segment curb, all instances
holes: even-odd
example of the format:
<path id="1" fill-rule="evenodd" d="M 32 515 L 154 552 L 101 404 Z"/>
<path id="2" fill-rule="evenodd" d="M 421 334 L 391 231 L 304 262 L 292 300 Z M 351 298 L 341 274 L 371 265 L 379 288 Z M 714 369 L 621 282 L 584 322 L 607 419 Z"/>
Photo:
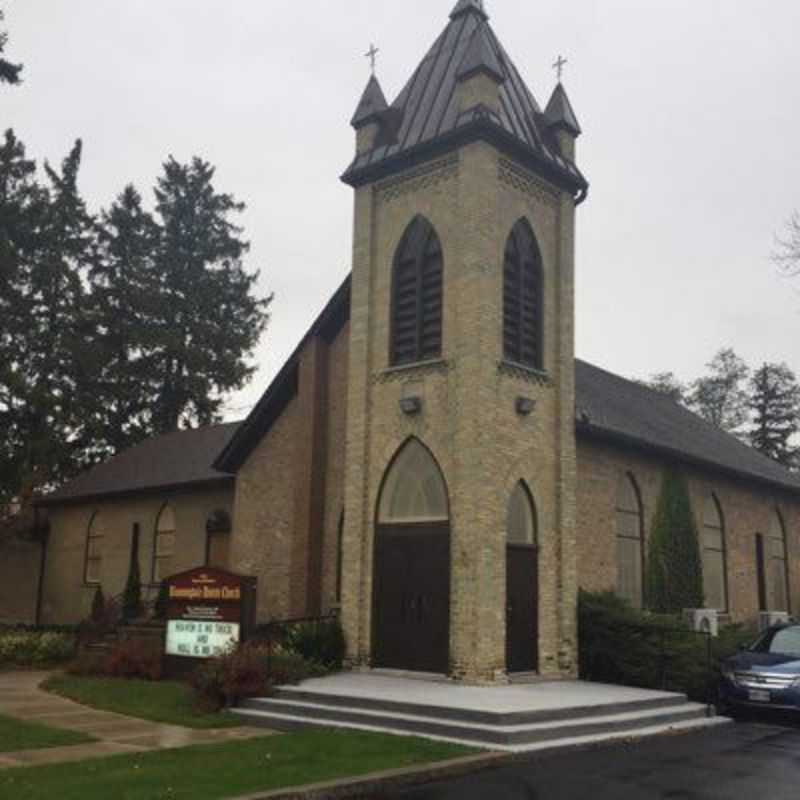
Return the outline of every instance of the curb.
<path id="1" fill-rule="evenodd" d="M 449 778 L 455 778 L 509 762 L 513 759 L 513 753 L 491 752 L 478 755 L 462 757 L 415 767 L 396 769 L 372 773 L 363 776 L 270 791 L 234 797 L 229 800 L 325 800 L 329 798 L 353 798 L 369 796 L 369 793 L 380 792 L 418 785 Z"/>

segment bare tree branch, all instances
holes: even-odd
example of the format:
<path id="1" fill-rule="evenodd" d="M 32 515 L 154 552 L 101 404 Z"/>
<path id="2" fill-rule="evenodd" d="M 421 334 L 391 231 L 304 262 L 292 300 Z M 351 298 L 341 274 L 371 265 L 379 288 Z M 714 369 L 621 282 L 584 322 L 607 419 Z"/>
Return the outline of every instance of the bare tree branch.
<path id="1" fill-rule="evenodd" d="M 771 258 L 783 272 L 793 276 L 800 275 L 800 212 L 795 212 L 791 218 L 786 224 L 786 230 L 784 234 L 776 237 L 776 249 Z"/>

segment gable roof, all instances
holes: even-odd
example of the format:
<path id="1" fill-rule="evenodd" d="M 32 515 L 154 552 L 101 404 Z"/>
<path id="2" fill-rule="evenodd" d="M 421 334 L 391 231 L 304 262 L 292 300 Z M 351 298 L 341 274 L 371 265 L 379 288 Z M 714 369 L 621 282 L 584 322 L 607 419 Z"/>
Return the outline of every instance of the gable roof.
<path id="1" fill-rule="evenodd" d="M 634 446 L 680 461 L 691 463 L 778 488 L 800 492 L 800 475 L 793 473 L 677 403 L 666 395 L 577 359 L 576 364 L 576 421 L 578 433 Z"/>
<path id="2" fill-rule="evenodd" d="M 37 505 L 52 506 L 93 499 L 109 498 L 134 493 L 182 489 L 203 485 L 232 482 L 232 476 L 217 470 L 212 465 L 214 460 L 242 424 L 237 422 L 156 436 L 126 450 L 80 475 L 53 493 L 41 499 Z"/>
<path id="3" fill-rule="evenodd" d="M 524 164 L 533 161 L 534 168 L 559 185 L 572 191 L 585 193 L 588 184 L 576 165 L 562 154 L 545 115 L 489 24 L 487 15 L 476 0 L 457 3 L 448 24 L 390 107 L 376 117 L 384 123 L 373 149 L 357 155 L 343 177 L 344 182 L 356 185 L 420 160 L 432 157 L 439 148 L 451 147 L 460 139 L 490 138 L 499 148 L 507 150 Z M 457 92 L 460 76 L 478 67 L 489 69 L 499 80 L 500 114 L 481 107 L 463 111 L 458 107 Z"/>

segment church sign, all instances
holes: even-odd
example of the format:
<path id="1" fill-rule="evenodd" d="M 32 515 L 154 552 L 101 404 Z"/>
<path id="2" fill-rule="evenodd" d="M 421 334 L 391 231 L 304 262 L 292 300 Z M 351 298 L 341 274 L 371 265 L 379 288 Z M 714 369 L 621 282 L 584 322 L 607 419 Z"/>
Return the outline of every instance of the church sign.
<path id="1" fill-rule="evenodd" d="M 167 580 L 168 605 L 165 653 L 168 659 L 206 659 L 219 656 L 246 639 L 254 621 L 255 601 L 255 579 L 215 569 L 202 567 L 173 576 Z"/>

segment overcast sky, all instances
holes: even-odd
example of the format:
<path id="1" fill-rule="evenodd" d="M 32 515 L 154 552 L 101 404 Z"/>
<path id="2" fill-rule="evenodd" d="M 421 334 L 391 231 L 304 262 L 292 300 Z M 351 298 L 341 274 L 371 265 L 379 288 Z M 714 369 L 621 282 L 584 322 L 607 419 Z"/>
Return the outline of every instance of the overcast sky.
<path id="1" fill-rule="evenodd" d="M 564 80 L 585 133 L 579 142 L 579 163 L 593 187 L 578 216 L 577 354 L 627 377 L 672 370 L 685 379 L 696 376 L 719 347 L 732 346 L 751 363 L 780 359 L 800 372 L 800 282 L 780 277 L 769 260 L 774 235 L 800 202 L 800 1 L 790 0 L 486 0 L 492 25 L 542 105 L 555 84 L 551 64 L 559 53 L 570 59 Z M 259 368 L 252 385 L 229 402 L 229 418 L 246 414 L 349 269 L 352 225 L 351 190 L 337 180 L 353 156 L 354 136 L 348 122 L 370 73 L 364 53 L 373 40 L 381 49 L 377 73 L 391 103 L 446 22 L 455 0 L 23 0 L 3 0 L 10 37 L 8 57 L 25 63 L 25 84 L 0 95 L 0 128 L 13 127 L 36 159 L 61 160 L 77 136 L 85 140 L 81 188 L 94 212 L 110 202 L 128 181 L 148 192 L 168 154 L 184 161 L 197 154 L 217 165 L 217 187 L 248 203 L 243 222 L 253 247 L 247 265 L 261 270 L 261 292 L 275 291 L 272 322 L 256 357 Z"/>

